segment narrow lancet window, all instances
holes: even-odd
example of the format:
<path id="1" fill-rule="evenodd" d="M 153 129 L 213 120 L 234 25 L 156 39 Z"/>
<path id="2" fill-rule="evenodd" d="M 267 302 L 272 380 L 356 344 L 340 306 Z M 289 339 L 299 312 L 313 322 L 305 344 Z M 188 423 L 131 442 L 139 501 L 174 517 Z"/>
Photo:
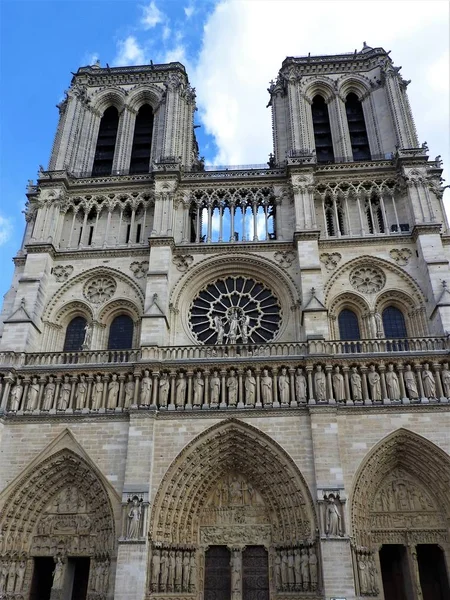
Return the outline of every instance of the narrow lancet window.
<path id="1" fill-rule="evenodd" d="M 346 111 L 350 136 L 353 158 L 354 161 L 371 160 L 371 156 L 362 105 L 356 94 L 352 93 L 347 95 L 346 104 Z"/>
<path id="2" fill-rule="evenodd" d="M 334 154 L 331 133 L 331 129 L 329 117 L 328 108 L 323 97 L 319 95 L 316 95 L 313 100 L 312 107 L 312 114 L 313 126 L 316 150 L 317 163 L 325 163 L 334 162 Z"/>
<path id="3" fill-rule="evenodd" d="M 128 349 L 132 348 L 133 340 L 133 322 L 130 316 L 126 315 L 118 315 L 112 322 L 110 328 L 108 344 L 108 349 L 112 350 L 121 349 Z"/>
<path id="4" fill-rule="evenodd" d="M 150 161 L 153 126 L 154 117 L 152 108 L 146 104 L 140 108 L 136 118 L 133 142 L 130 164 L 130 173 L 148 173 L 150 169 Z"/>
<path id="5" fill-rule="evenodd" d="M 101 120 L 99 130 L 92 172 L 92 176 L 107 175 L 112 173 L 113 162 L 117 135 L 119 118 L 118 112 L 115 107 L 109 107 L 105 111 Z"/>

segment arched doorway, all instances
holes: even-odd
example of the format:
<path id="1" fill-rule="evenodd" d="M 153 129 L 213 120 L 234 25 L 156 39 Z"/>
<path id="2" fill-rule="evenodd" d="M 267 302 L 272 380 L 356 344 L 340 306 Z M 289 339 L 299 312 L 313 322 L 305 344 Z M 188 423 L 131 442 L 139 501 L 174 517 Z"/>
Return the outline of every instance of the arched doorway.
<path id="1" fill-rule="evenodd" d="M 351 502 L 351 515 L 353 534 L 353 552 L 357 592 L 362 596 L 379 597 L 382 590 L 384 600 L 443 600 L 450 595 L 447 566 L 449 558 L 449 532 L 450 504 L 448 500 L 448 492 L 450 484 L 450 458 L 439 448 L 424 438 L 410 431 L 402 429 L 390 435 L 373 450 L 363 463 L 358 472 Z"/>
<path id="2" fill-rule="evenodd" d="M 292 460 L 276 442 L 256 428 L 231 418 L 211 428 L 192 441 L 173 462 L 162 481 L 153 506 L 150 531 L 152 546 L 149 585 L 151 594 L 172 593 L 197 593 L 199 598 L 267 599 L 284 592 L 313 592 L 320 597 L 321 575 L 316 534 L 318 526 L 313 503 L 305 481 Z"/>
<path id="3" fill-rule="evenodd" d="M 99 477 L 85 459 L 69 449 L 62 449 L 44 460 L 23 476 L 6 497 L 0 522 L 2 537 L 0 547 L 0 582 L 1 592 L 10 592 L 31 600 L 47 600 L 60 597 L 82 600 L 92 597 L 105 598 L 111 583 L 110 570 L 115 545 L 114 516 L 108 494 Z"/>

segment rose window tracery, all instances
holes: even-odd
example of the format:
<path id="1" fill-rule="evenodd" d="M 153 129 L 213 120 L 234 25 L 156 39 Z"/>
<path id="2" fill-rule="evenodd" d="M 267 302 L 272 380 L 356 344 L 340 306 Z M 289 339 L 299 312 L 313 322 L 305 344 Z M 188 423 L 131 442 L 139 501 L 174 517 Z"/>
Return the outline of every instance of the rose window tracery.
<path id="1" fill-rule="evenodd" d="M 220 279 L 202 289 L 191 305 L 189 313 L 189 320 L 192 333 L 199 342 L 206 344 L 264 343 L 273 339 L 278 332 L 281 322 L 281 307 L 279 301 L 272 291 L 263 284 L 250 278 L 240 276 Z"/>
<path id="2" fill-rule="evenodd" d="M 117 286 L 115 280 L 111 277 L 101 277 L 90 279 L 86 284 L 83 291 L 85 298 L 94 304 L 99 304 L 111 298 L 115 293 Z"/>
<path id="3" fill-rule="evenodd" d="M 359 267 L 352 270 L 349 277 L 350 284 L 358 291 L 362 293 L 375 293 L 380 291 L 384 287 L 386 280 L 385 275 L 382 270 L 375 267 Z"/>

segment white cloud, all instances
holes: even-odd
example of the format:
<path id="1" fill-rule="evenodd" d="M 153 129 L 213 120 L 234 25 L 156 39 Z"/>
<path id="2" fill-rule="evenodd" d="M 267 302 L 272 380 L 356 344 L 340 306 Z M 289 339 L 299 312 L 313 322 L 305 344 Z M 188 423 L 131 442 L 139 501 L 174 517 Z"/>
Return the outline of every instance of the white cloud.
<path id="1" fill-rule="evenodd" d="M 0 246 L 6 243 L 10 240 L 13 230 L 12 221 L 10 218 L 6 217 L 0 215 Z"/>
<path id="2" fill-rule="evenodd" d="M 187 19 L 190 19 L 194 13 L 195 12 L 195 8 L 193 4 L 192 3 L 185 7 L 184 6 L 184 11 Z"/>
<path id="3" fill-rule="evenodd" d="M 189 68 L 188 70 L 189 61 L 186 55 L 186 48 L 180 44 L 169 50 L 165 52 L 162 62 L 166 63 L 173 62 L 181 62 L 185 66 L 187 70 L 189 76 Z"/>
<path id="4" fill-rule="evenodd" d="M 413 79 L 409 92 L 421 141 L 427 139 L 431 152 L 444 154 L 448 143 L 445 124 L 441 117 L 439 131 L 429 131 L 425 116 L 428 108 L 435 106 L 436 89 L 431 93 L 432 86 L 424 86 L 430 66 L 430 52 L 424 52 L 422 48 L 433 48 L 433 55 L 439 59 L 429 77 L 448 79 L 448 72 L 439 58 L 448 48 L 448 4 L 440 1 L 409 2 L 405 11 L 405 1 L 389 1 L 389 18 L 379 1 L 296 1 L 282 0 L 261 2 L 224 0 L 217 5 L 205 24 L 201 51 L 195 71 L 188 71 L 197 89 L 197 99 L 201 119 L 207 132 L 213 135 L 219 150 L 213 161 L 217 164 L 241 164 L 264 163 L 272 149 L 271 115 L 266 106 L 269 98 L 267 93 L 268 81 L 275 79 L 284 57 L 312 54 L 336 54 L 362 48 L 364 39 L 369 45 L 380 46 L 392 51 L 391 55 L 396 65 L 403 65 L 402 73 L 405 79 Z M 448 102 L 445 90 L 441 90 L 442 100 Z"/>
<path id="5" fill-rule="evenodd" d="M 118 43 L 118 52 L 113 62 L 114 66 L 135 65 L 139 65 L 146 64 L 148 61 L 144 50 L 137 40 L 134 36 L 129 36 L 124 40 L 120 40 Z"/>
<path id="6" fill-rule="evenodd" d="M 152 0 L 148 6 L 143 7 L 143 15 L 141 19 L 141 23 L 144 29 L 149 29 L 153 28 L 157 25 L 165 20 L 165 16 L 157 7 L 154 1 Z"/>
<path id="7" fill-rule="evenodd" d="M 163 41 L 166 41 L 170 36 L 171 32 L 171 28 L 167 25 L 166 25 L 163 27 L 162 36 Z"/>

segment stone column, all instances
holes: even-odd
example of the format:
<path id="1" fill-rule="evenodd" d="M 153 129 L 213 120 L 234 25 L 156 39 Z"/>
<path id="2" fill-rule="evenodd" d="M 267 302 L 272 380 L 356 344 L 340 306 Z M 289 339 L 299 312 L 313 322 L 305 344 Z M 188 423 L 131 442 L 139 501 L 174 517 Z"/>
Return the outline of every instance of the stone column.
<path id="1" fill-rule="evenodd" d="M 404 381 L 403 373 L 404 371 L 404 365 L 400 363 L 397 367 L 399 383 L 400 387 L 400 393 L 402 401 L 402 403 L 406 404 L 409 403 L 409 399 L 407 397 Z"/>
<path id="2" fill-rule="evenodd" d="M 332 379 L 332 365 L 326 365 L 325 367 L 327 384 L 327 388 L 328 402 L 331 404 L 335 404 L 336 402 L 334 398 L 333 392 Z"/>
<path id="3" fill-rule="evenodd" d="M 298 404 L 296 399 L 295 388 L 295 368 L 289 368 L 290 388 L 290 395 L 291 399 L 290 404 L 291 407 L 296 407 Z"/>
<path id="4" fill-rule="evenodd" d="M 348 405 L 352 405 L 354 404 L 352 399 L 351 398 L 349 382 L 349 367 L 345 365 L 342 369 L 343 370 L 346 398 L 346 404 Z"/>
<path id="5" fill-rule="evenodd" d="M 367 366 L 363 365 L 360 367 L 362 378 L 362 387 L 364 404 L 368 405 L 372 404 L 371 400 L 370 399 L 368 390 L 367 373 Z"/>
<path id="6" fill-rule="evenodd" d="M 385 365 L 379 365 L 380 381 L 381 385 L 382 397 L 382 401 L 385 405 L 390 403 L 390 399 L 388 398 L 386 385 L 385 372 L 386 368 Z"/>
<path id="7" fill-rule="evenodd" d="M 307 365 L 306 368 L 308 383 L 308 403 L 312 405 L 317 403 L 315 402 L 314 396 L 313 375 L 312 376 L 313 370 L 313 366 L 311 365 Z"/>

